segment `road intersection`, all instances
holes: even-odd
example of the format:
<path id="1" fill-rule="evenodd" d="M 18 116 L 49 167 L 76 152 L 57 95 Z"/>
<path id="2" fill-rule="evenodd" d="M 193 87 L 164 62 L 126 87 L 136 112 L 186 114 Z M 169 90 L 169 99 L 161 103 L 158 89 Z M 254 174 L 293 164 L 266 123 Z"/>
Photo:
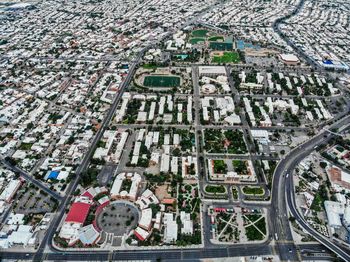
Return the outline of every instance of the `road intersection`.
<path id="1" fill-rule="evenodd" d="M 298 224 L 323 245 L 345 260 L 350 262 L 350 252 L 346 251 L 337 244 L 332 242 L 315 231 L 301 216 L 295 204 L 293 181 L 293 171 L 300 161 L 312 152 L 315 147 L 328 141 L 336 135 L 322 130 L 311 139 L 294 149 L 281 160 L 275 171 L 271 192 L 271 201 L 262 205 L 267 206 L 270 213 L 269 226 L 269 239 L 263 243 L 257 244 L 215 245 L 210 245 L 208 230 L 208 225 L 206 225 L 205 248 L 171 249 L 162 248 L 153 250 L 89 251 L 61 251 L 52 245 L 53 238 L 65 213 L 65 209 L 72 199 L 72 194 L 77 187 L 81 178 L 87 169 L 94 150 L 113 117 L 124 92 L 132 80 L 135 72 L 144 54 L 151 46 L 142 49 L 129 68 L 129 72 L 113 101 L 112 105 L 104 119 L 100 128 L 95 136 L 90 148 L 78 169 L 72 182 L 68 187 L 66 196 L 62 196 L 50 190 L 44 185 L 32 178 L 24 172 L 3 160 L 6 165 L 57 199 L 61 201 L 57 212 L 41 244 L 36 253 L 14 252 L 1 252 L 0 259 L 20 259 L 37 261 L 50 260 L 74 260 L 78 261 L 95 260 L 105 261 L 112 260 L 139 260 L 143 259 L 185 260 L 193 261 L 202 258 L 208 258 L 242 256 L 267 255 L 277 252 L 283 261 L 300 261 L 300 250 L 306 249 L 319 248 L 319 245 L 297 246 L 294 243 L 288 218 L 290 214 L 297 219 Z M 206 127 L 199 125 L 198 111 L 196 112 L 195 129 L 197 148 L 201 147 L 200 131 L 204 128 L 223 128 L 214 125 Z M 350 116 L 338 116 L 338 120 L 328 128 L 339 128 L 349 123 Z M 243 159 L 274 159 L 273 157 L 265 156 L 250 155 L 239 157 Z M 250 125 L 245 124 L 246 129 L 245 136 L 250 136 Z M 194 93 L 194 103 L 199 103 L 199 93 Z M 201 173 L 206 174 L 204 167 L 199 163 Z M 198 78 L 195 67 L 193 72 L 194 80 Z M 289 127 L 278 127 L 274 129 L 287 130 Z M 226 127 L 223 129 L 232 130 L 236 127 Z M 232 89 L 234 85 L 231 79 L 230 84 Z M 172 32 L 169 32 L 164 38 L 170 36 Z M 203 176 L 202 185 L 206 182 Z M 189 21 L 185 26 L 190 24 L 194 21 Z M 197 159 L 200 159 L 197 149 Z M 302 7 L 302 0 L 298 8 Z M 212 158 L 219 157 L 212 154 Z M 195 87 L 196 92 L 200 89 Z M 231 68 L 227 67 L 229 73 Z M 290 127 L 297 130 L 298 128 Z M 239 99 L 238 95 L 235 99 Z"/>

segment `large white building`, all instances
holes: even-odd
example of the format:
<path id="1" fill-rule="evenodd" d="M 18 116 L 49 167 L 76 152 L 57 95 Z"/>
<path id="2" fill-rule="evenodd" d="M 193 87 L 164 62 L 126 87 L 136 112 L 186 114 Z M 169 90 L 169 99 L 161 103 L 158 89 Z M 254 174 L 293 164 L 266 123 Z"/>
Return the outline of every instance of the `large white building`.
<path id="1" fill-rule="evenodd" d="M 120 198 L 124 199 L 128 199 L 134 201 L 136 200 L 139 187 L 140 184 L 142 179 L 140 174 L 136 173 L 121 173 L 117 175 L 115 179 L 110 192 L 111 198 L 116 199 L 120 199 Z M 131 181 L 131 185 L 128 191 L 122 189 L 124 188 L 122 188 L 124 180 L 129 180 Z"/>
<path id="2" fill-rule="evenodd" d="M 226 70 L 224 66 L 200 66 L 198 67 L 199 71 L 199 76 L 213 76 L 226 75 Z"/>
<path id="3" fill-rule="evenodd" d="M 349 222 L 350 220 L 350 210 L 349 212 L 350 207 L 347 206 L 343 203 L 332 201 L 325 201 L 324 203 L 325 209 L 327 216 L 328 221 L 328 225 L 333 228 L 338 228 L 342 226 L 342 222 L 341 217 L 343 217 L 345 213 L 348 216 L 343 218 L 344 220 Z"/>
<path id="4" fill-rule="evenodd" d="M 0 200 L 3 200 L 7 202 L 10 202 L 17 191 L 21 185 L 21 181 L 19 180 L 11 180 L 3 190 L 0 195 Z"/>
<path id="5" fill-rule="evenodd" d="M 193 220 L 192 222 L 190 213 L 186 213 L 183 211 L 181 211 L 180 214 L 181 224 L 182 222 L 181 234 L 188 234 L 192 235 L 193 233 Z"/>
<path id="6" fill-rule="evenodd" d="M 164 242 L 167 243 L 171 243 L 177 240 L 178 226 L 176 222 L 176 220 L 174 220 L 174 217 L 172 213 L 164 213 L 164 215 L 163 219 L 165 228 L 164 231 Z"/>

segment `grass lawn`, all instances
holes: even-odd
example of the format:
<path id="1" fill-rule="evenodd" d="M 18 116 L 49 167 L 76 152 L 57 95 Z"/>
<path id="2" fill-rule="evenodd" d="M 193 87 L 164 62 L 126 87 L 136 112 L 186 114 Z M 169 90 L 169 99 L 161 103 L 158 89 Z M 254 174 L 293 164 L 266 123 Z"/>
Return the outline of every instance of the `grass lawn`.
<path id="1" fill-rule="evenodd" d="M 155 69 L 159 67 L 155 64 L 148 63 L 150 64 L 146 64 L 142 65 L 142 68 L 147 69 Z"/>
<path id="2" fill-rule="evenodd" d="M 247 148 L 243 137 L 243 133 L 239 130 L 232 130 L 234 131 L 229 130 L 224 132 L 223 134 L 221 130 L 207 129 L 204 132 L 204 137 L 205 143 L 204 148 L 207 152 L 214 153 L 225 153 L 226 151 L 230 154 L 247 154 Z"/>
<path id="3" fill-rule="evenodd" d="M 265 237 L 253 226 L 255 225 L 251 225 L 245 228 L 246 229 L 246 233 L 247 239 L 250 241 L 254 241 L 261 240 Z"/>
<path id="4" fill-rule="evenodd" d="M 195 30 L 192 32 L 192 36 L 197 37 L 206 37 L 208 33 L 208 30 L 202 29 L 197 29 L 199 30 Z"/>
<path id="5" fill-rule="evenodd" d="M 247 171 L 246 161 L 238 160 L 232 160 L 232 162 L 235 172 L 237 172 L 239 174 L 247 174 L 248 169 Z"/>
<path id="6" fill-rule="evenodd" d="M 264 189 L 261 187 L 256 187 L 244 186 L 243 189 L 242 188 L 244 194 L 251 195 L 263 195 L 264 193 Z"/>
<path id="7" fill-rule="evenodd" d="M 204 149 L 208 152 L 220 153 L 224 153 L 225 152 L 224 150 L 223 141 L 225 137 L 224 136 L 221 131 L 222 130 L 210 129 L 206 129 L 204 132 L 204 141 L 205 139 Z"/>
<path id="8" fill-rule="evenodd" d="M 33 144 L 31 143 L 21 143 L 20 147 L 18 148 L 21 150 L 30 150 Z"/>
<path id="9" fill-rule="evenodd" d="M 212 193 L 215 194 L 217 193 L 222 194 L 226 192 L 226 190 L 224 186 L 220 185 L 208 185 L 205 187 L 205 191 L 208 193 Z"/>
<path id="10" fill-rule="evenodd" d="M 262 233 L 266 234 L 266 225 L 265 218 L 263 218 L 261 219 L 255 223 L 255 225 Z"/>
<path id="11" fill-rule="evenodd" d="M 238 189 L 234 186 L 233 185 L 232 190 L 233 199 L 236 200 L 238 199 Z"/>
<path id="12" fill-rule="evenodd" d="M 311 209 L 315 211 L 319 212 L 323 209 L 324 205 L 324 201 L 328 200 L 328 192 L 326 187 L 323 183 L 319 188 L 318 192 L 316 193 L 313 201 L 310 208 Z"/>
<path id="13" fill-rule="evenodd" d="M 245 215 L 248 220 L 249 218 L 249 221 L 253 223 L 259 219 L 260 217 L 261 219 L 261 215 L 259 214 L 248 214 L 246 215 Z"/>
<path id="14" fill-rule="evenodd" d="M 227 172 L 227 166 L 225 162 L 223 161 L 225 160 L 215 160 L 213 161 L 214 165 L 214 172 L 217 174 L 222 174 Z"/>
<path id="15" fill-rule="evenodd" d="M 247 153 L 247 149 L 243 136 L 243 132 L 239 131 L 241 130 L 236 130 L 232 131 L 228 130 L 229 131 L 225 131 L 224 134 L 225 138 L 228 140 L 229 144 L 227 147 L 227 153 L 232 154 L 243 154 Z"/>
<path id="16" fill-rule="evenodd" d="M 105 148 L 106 144 L 106 142 L 102 141 L 101 139 L 97 144 L 98 148 L 99 147 Z"/>
<path id="17" fill-rule="evenodd" d="M 321 197 L 320 194 L 316 193 L 313 201 L 310 208 L 315 211 L 320 212 L 322 209 L 322 202 L 323 202 Z"/>
<path id="18" fill-rule="evenodd" d="M 236 63 L 240 62 L 239 54 L 235 52 L 223 52 L 225 53 L 221 56 L 214 56 L 213 58 L 213 62 L 216 63 Z"/>
<path id="19" fill-rule="evenodd" d="M 149 87 L 176 87 L 180 86 L 180 77 L 174 76 L 145 76 L 145 78 L 143 84 L 144 86 Z"/>
<path id="20" fill-rule="evenodd" d="M 199 38 L 191 38 L 190 41 L 191 44 L 198 44 L 200 42 L 205 42 L 205 38 L 203 38 L 197 37 Z"/>

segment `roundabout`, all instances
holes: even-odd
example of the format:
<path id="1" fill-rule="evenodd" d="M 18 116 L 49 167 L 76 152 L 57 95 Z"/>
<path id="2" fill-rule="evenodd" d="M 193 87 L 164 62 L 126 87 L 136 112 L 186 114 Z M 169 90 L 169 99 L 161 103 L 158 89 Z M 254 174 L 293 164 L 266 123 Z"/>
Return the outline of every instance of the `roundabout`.
<path id="1" fill-rule="evenodd" d="M 98 216 L 97 221 L 98 227 L 107 233 L 114 234 L 114 236 L 120 236 L 127 235 L 137 226 L 140 216 L 138 208 L 131 204 L 124 201 L 113 201 L 110 205 L 106 206 L 102 212 Z"/>

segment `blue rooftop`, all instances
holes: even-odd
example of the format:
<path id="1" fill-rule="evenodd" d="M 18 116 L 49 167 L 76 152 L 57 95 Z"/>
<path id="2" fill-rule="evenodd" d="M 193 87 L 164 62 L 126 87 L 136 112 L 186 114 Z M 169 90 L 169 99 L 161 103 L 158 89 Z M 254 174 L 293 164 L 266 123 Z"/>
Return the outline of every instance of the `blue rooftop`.
<path id="1" fill-rule="evenodd" d="M 237 40 L 236 43 L 237 49 L 242 50 L 246 49 L 244 48 L 249 48 L 256 49 L 256 50 L 260 49 L 260 46 L 258 45 L 253 45 L 252 43 L 243 41 L 244 40 Z"/>
<path id="2" fill-rule="evenodd" d="M 47 179 L 57 179 L 58 175 L 59 175 L 59 171 L 51 171 Z"/>
<path id="3" fill-rule="evenodd" d="M 334 63 L 330 60 L 324 60 L 323 63 L 328 65 L 332 65 Z"/>

